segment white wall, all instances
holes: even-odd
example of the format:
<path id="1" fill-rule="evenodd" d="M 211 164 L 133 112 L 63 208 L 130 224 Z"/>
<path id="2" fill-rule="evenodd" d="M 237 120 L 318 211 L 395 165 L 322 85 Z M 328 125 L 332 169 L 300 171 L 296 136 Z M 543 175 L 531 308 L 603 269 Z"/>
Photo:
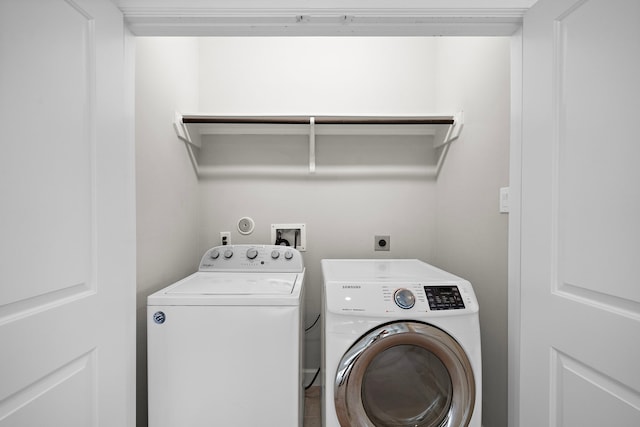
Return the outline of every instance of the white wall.
<path id="1" fill-rule="evenodd" d="M 240 38 L 201 38 L 201 53 L 200 106 L 203 111 L 222 114 L 414 114 L 433 112 L 435 105 L 435 67 L 433 56 L 436 38 L 364 38 L 322 37 L 294 38 L 290 37 L 262 38 L 244 37 Z"/>
<path id="2" fill-rule="evenodd" d="M 198 44 L 196 39 L 164 39 L 158 44 L 158 39 L 136 38 L 136 112 L 137 244 L 137 406 L 138 427 L 146 424 L 146 296 L 196 270 L 201 255 L 198 245 L 200 226 L 200 214 L 198 184 L 184 146 L 176 140 L 172 127 L 174 111 L 197 108 L 198 96 Z"/>
<path id="3" fill-rule="evenodd" d="M 202 111 L 221 114 L 411 114 L 429 113 L 435 110 L 435 87 L 434 38 L 211 38 L 201 40 L 200 105 Z M 267 177 L 201 180 L 204 226 L 202 250 L 219 243 L 219 231 L 232 231 L 232 243 L 270 243 L 270 223 L 302 222 L 307 225 L 307 251 L 304 255 L 307 268 L 306 318 L 309 326 L 320 311 L 321 287 L 320 260 L 324 258 L 391 257 L 432 258 L 435 238 L 435 180 L 421 179 L 315 179 L 311 177 L 300 179 L 283 179 Z M 209 137 L 210 142 L 202 147 L 201 164 L 292 164 L 304 165 L 309 146 L 304 137 Z M 427 141 L 414 138 L 340 138 L 318 137 L 318 164 L 374 163 L 381 158 L 406 164 L 423 156 L 427 162 L 433 157 Z M 319 366 L 320 346 L 319 327 L 308 333 L 305 367 L 312 370 Z M 251 236 L 240 236 L 235 225 L 242 216 L 251 216 L 256 222 L 256 230 Z M 373 252 L 374 234 L 391 235 L 391 252 Z M 400 143 L 410 156 L 398 161 Z"/>
<path id="4" fill-rule="evenodd" d="M 483 39 L 479 38 L 443 38 L 438 41 L 438 103 L 443 108 L 464 109 L 465 123 L 460 139 L 452 144 L 437 184 L 436 265 L 470 280 L 479 299 L 483 360 L 483 422 L 485 426 L 507 426 L 507 237 L 508 215 L 499 213 L 499 188 L 509 186 L 510 51 L 510 40 L 506 38 Z"/>
<path id="5" fill-rule="evenodd" d="M 485 389 L 485 426 L 500 427 L 506 419 L 506 335 L 501 332 L 506 326 L 506 278 L 506 245 L 499 244 L 506 231 L 506 216 L 498 216 L 496 177 L 508 168 L 508 156 L 494 155 L 508 146 L 508 109 L 494 108 L 495 100 L 508 99 L 509 43 L 498 39 L 484 39 L 484 43 L 432 38 L 267 38 L 201 39 L 199 49 L 199 108 L 181 110 L 222 114 L 418 114 L 451 112 L 464 108 L 467 122 L 461 139 L 452 144 L 439 181 L 431 178 L 387 178 L 373 177 L 347 178 L 218 177 L 199 181 L 199 202 L 193 201 L 193 176 L 167 183 L 165 188 L 187 191 L 161 195 L 162 199 L 191 210 L 201 232 L 199 238 L 193 227 L 184 230 L 180 215 L 173 221 L 147 224 L 148 232 L 168 237 L 174 228 L 176 238 L 191 239 L 191 265 L 186 258 L 187 248 L 168 247 L 164 275 L 154 273 L 153 267 L 159 248 L 139 245 L 139 293 L 141 297 L 194 269 L 202 251 L 219 243 L 219 231 L 231 231 L 231 243 L 269 243 L 270 223 L 305 222 L 308 228 L 308 251 L 304 253 L 307 270 L 306 321 L 310 325 L 320 309 L 320 259 L 369 257 L 416 258 L 431 262 L 469 279 L 476 287 L 480 301 L 486 356 L 484 378 L 499 378 Z M 425 141 L 414 138 L 356 137 L 337 138 L 318 137 L 318 161 L 330 164 L 392 163 L 410 165 L 434 161 L 434 152 Z M 306 162 L 307 148 L 304 137 L 231 137 L 209 137 L 200 154 L 201 164 L 273 165 Z M 149 184 L 139 187 L 139 193 L 150 191 L 151 196 L 139 195 L 139 222 L 153 217 L 155 188 L 150 184 L 157 175 L 153 165 L 157 162 L 170 169 L 179 165 L 186 177 L 189 163 L 184 147 L 168 129 L 172 118 L 159 117 L 143 126 L 151 133 L 164 126 L 153 139 L 171 140 L 175 147 L 144 154 L 145 171 L 139 171 L 139 178 Z M 152 39 L 138 46 L 138 51 L 164 52 L 165 59 L 144 53 L 149 62 L 146 72 L 139 68 L 139 79 L 149 79 L 174 58 L 161 39 Z M 319 329 L 313 329 L 306 339 L 306 368 L 313 369 L 319 365 L 320 352 Z M 242 237 L 236 230 L 237 219 L 249 215 L 256 221 L 256 232 Z M 391 234 L 391 252 L 373 252 L 373 234 Z M 161 94 L 173 90 L 177 82 L 164 81 L 154 90 Z M 150 89 L 145 102 L 170 105 L 171 100 L 159 102 Z M 474 258 L 473 253 L 488 249 L 492 251 Z M 477 232 L 469 234 L 469 222 Z M 468 212 L 456 212 L 456 205 Z"/>

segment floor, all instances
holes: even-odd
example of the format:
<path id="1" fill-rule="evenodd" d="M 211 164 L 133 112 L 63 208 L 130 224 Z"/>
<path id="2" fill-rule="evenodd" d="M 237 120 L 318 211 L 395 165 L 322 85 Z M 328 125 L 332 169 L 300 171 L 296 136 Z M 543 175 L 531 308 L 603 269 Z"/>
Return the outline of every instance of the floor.
<path id="1" fill-rule="evenodd" d="M 303 422 L 304 427 L 321 427 L 321 405 L 320 401 L 321 391 L 321 386 L 313 386 L 305 391 L 305 395 L 304 424 Z"/>

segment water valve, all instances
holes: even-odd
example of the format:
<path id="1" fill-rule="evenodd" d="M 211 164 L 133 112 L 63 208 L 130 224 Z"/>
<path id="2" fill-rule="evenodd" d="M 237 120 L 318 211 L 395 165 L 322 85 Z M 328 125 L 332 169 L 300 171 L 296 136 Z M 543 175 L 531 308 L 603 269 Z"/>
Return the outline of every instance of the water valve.
<path id="1" fill-rule="evenodd" d="M 302 252 L 306 250 L 307 241 L 306 236 L 306 224 L 297 223 L 295 224 L 271 224 L 271 244 L 289 246 L 293 247 Z"/>

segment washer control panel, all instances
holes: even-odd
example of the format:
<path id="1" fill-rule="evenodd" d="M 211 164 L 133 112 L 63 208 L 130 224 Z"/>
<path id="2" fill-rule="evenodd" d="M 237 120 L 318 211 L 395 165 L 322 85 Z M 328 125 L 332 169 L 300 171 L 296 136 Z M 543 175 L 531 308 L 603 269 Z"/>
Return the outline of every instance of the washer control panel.
<path id="1" fill-rule="evenodd" d="M 299 251 L 290 247 L 274 245 L 225 245 L 211 248 L 205 252 L 200 262 L 199 271 L 234 271 L 249 272 L 253 271 L 260 272 L 301 272 L 304 267 L 303 259 Z"/>
<path id="2" fill-rule="evenodd" d="M 477 301 L 470 283 L 463 280 L 458 282 L 431 283 L 419 282 L 403 283 L 357 282 L 330 282 L 325 284 L 325 295 L 327 307 L 331 312 L 370 315 L 408 315 L 424 313 L 447 315 L 478 311 Z"/>

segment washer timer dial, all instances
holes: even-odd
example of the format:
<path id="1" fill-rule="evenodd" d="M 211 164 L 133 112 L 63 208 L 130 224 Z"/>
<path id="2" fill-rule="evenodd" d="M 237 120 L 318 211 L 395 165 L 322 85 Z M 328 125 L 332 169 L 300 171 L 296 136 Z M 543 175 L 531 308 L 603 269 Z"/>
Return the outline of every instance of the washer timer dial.
<path id="1" fill-rule="evenodd" d="M 395 291 L 394 296 L 394 300 L 397 306 L 403 309 L 408 309 L 412 308 L 415 304 L 416 299 L 414 294 L 410 290 L 405 288 L 402 288 Z"/>
<path id="2" fill-rule="evenodd" d="M 246 253 L 247 258 L 251 260 L 255 259 L 258 255 L 258 250 L 254 248 L 249 248 Z"/>

